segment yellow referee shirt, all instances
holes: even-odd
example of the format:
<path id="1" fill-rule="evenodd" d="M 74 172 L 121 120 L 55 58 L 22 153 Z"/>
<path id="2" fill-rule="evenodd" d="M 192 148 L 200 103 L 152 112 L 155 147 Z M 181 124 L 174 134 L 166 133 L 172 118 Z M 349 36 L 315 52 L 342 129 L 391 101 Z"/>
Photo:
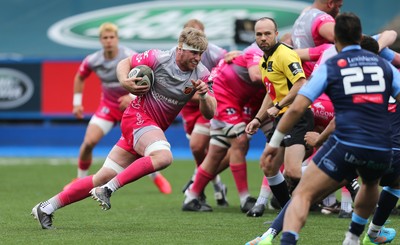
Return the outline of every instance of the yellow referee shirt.
<path id="1" fill-rule="evenodd" d="M 287 95 L 293 84 L 301 78 L 306 78 L 305 74 L 301 65 L 301 61 L 299 57 L 296 52 L 286 45 L 281 43 L 277 43 L 271 51 L 269 56 L 267 57 L 264 55 L 260 61 L 259 65 L 262 75 L 263 82 L 264 82 L 274 104 L 280 101 Z M 287 109 L 287 107 L 284 107 L 279 114 L 284 113 Z"/>

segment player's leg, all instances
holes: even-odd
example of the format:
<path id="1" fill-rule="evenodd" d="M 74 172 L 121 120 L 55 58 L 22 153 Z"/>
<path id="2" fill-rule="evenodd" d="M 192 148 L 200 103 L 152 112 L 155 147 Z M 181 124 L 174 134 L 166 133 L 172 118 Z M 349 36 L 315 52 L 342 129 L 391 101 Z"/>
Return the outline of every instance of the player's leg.
<path id="1" fill-rule="evenodd" d="M 115 150 L 120 155 L 124 157 L 118 164 L 109 157 L 106 159 L 104 164 L 100 170 L 94 175 L 87 176 L 79 179 L 73 183 L 72 183 L 70 187 L 47 200 L 36 205 L 32 210 L 32 214 L 40 223 L 43 229 L 52 229 L 52 220 L 53 214 L 56 210 L 90 196 L 89 192 L 95 187 L 104 184 L 115 176 L 130 162 L 134 160 L 136 156 L 115 146 L 110 152 L 109 156 L 113 155 Z"/>
<path id="2" fill-rule="evenodd" d="M 377 244 L 385 242 L 392 242 L 396 235 L 396 231 L 393 229 L 384 227 L 384 225 L 391 214 L 391 211 L 395 208 L 398 201 L 400 197 L 400 151 L 394 150 L 393 162 L 391 168 L 382 178 L 380 184 L 384 186 L 380 194 L 379 201 L 370 224 L 367 231 L 362 244 Z"/>
<path id="3" fill-rule="evenodd" d="M 112 129 L 114 125 L 114 121 L 112 120 L 101 118 L 95 115 L 94 114 L 88 124 L 85 134 L 84 139 L 80 147 L 78 159 L 77 178 L 72 180 L 71 183 L 67 184 L 64 188 L 65 189 L 69 188 L 70 184 L 75 181 L 79 178 L 82 178 L 88 175 L 88 172 L 93 160 L 93 150 L 100 140 Z"/>
<path id="4" fill-rule="evenodd" d="M 284 177 L 280 169 L 283 162 L 284 151 L 284 147 L 280 147 L 276 158 L 271 162 L 267 162 L 265 154 L 267 149 L 268 145 L 266 145 L 260 159 L 260 165 L 262 166 L 262 170 L 264 174 L 268 181 L 271 191 L 275 197 L 278 201 L 280 206 L 283 207 L 287 202 L 290 199 L 288 187 Z"/>
<path id="5" fill-rule="evenodd" d="M 135 181 L 146 175 L 150 174 L 156 171 L 161 170 L 169 166 L 172 162 L 173 158 L 170 149 L 170 145 L 167 140 L 163 131 L 158 127 L 151 125 L 143 127 L 139 130 L 134 130 L 133 137 L 133 143 L 126 143 L 127 139 L 120 139 L 115 148 L 109 156 L 112 159 L 116 162 L 122 162 L 126 163 L 123 158 L 124 156 L 123 152 L 127 151 L 134 155 L 136 154 L 142 156 L 133 162 L 126 164 L 126 168 L 103 186 L 92 189 L 91 193 L 94 198 L 100 202 L 104 209 L 109 209 L 110 207 L 109 198 L 113 192 L 127 184 Z M 104 194 L 107 197 L 103 199 L 99 196 Z"/>
<path id="6" fill-rule="evenodd" d="M 257 200 L 253 208 L 252 208 L 247 212 L 247 216 L 252 217 L 258 217 L 262 216 L 268 203 L 269 197 L 271 194 L 271 190 L 269 186 L 267 178 L 264 175 L 262 181 L 262 182 Z"/>
<path id="7" fill-rule="evenodd" d="M 207 154 L 202 164 L 198 167 L 195 179 L 193 183 L 190 188 L 185 191 L 185 198 L 182 209 L 184 211 L 203 211 L 198 209 L 202 206 L 196 204 L 199 203 L 199 196 L 204 190 L 207 184 L 218 174 L 218 170 L 221 170 L 220 166 L 223 159 L 226 155 L 228 150 L 231 146 L 231 141 L 238 135 L 242 134 L 242 128 L 235 125 L 230 125 L 221 121 L 213 120 L 210 133 L 211 137 Z"/>
<path id="8" fill-rule="evenodd" d="M 204 190 L 207 185 L 211 180 L 215 178 L 219 163 L 222 160 L 226 153 L 227 149 L 226 147 L 222 147 L 214 144 L 210 144 L 208 152 L 203 162 L 197 169 L 196 175 L 194 181 L 190 187 L 185 191 L 185 199 L 183 203 L 182 210 L 185 211 L 211 211 L 212 209 L 201 204 L 199 200 L 200 195 Z"/>
<path id="9" fill-rule="evenodd" d="M 249 191 L 248 187 L 247 170 L 246 155 L 248 148 L 248 139 L 246 134 L 242 133 L 231 140 L 231 145 L 229 153 L 229 163 L 231 171 L 233 175 L 234 179 L 236 185 L 240 200 L 240 205 L 241 211 L 245 213 L 253 207 L 256 201 L 255 197 L 251 197 Z M 235 125 L 235 126 L 239 132 L 244 131 L 245 123 L 241 123 Z"/>
<path id="10" fill-rule="evenodd" d="M 392 150 L 382 151 L 367 149 L 354 148 L 351 153 L 348 153 L 346 159 L 352 159 L 348 161 L 348 165 L 354 165 L 357 169 L 357 173 L 359 173 L 361 180 L 360 188 L 356 196 L 354 203 L 354 208 L 350 225 L 343 244 L 356 244 L 359 240 L 360 235 L 362 234 L 370 216 L 376 207 L 379 197 L 379 182 L 381 178 L 391 166 L 392 158 Z M 360 162 L 368 162 L 370 164 L 360 165 L 362 166 L 356 164 Z M 381 210 L 389 214 L 391 210 L 387 210 L 385 208 Z"/>
<path id="11" fill-rule="evenodd" d="M 87 176 L 88 169 L 91 166 L 93 149 L 104 136 L 110 131 L 114 124 L 114 122 L 105 120 L 94 115 L 91 120 L 90 120 L 85 134 L 84 139 L 80 147 L 79 155 L 78 160 L 78 178 L 81 178 Z"/>
<path id="12" fill-rule="evenodd" d="M 321 197 L 329 194 L 338 189 L 342 184 L 333 179 L 315 165 L 315 164 L 312 160 L 308 166 L 297 187 L 294 191 L 291 201 L 286 211 L 284 219 L 283 232 L 281 240 L 281 244 L 295 244 L 295 241 L 298 240 L 298 235 L 301 229 L 304 225 L 308 215 L 310 206 Z"/>

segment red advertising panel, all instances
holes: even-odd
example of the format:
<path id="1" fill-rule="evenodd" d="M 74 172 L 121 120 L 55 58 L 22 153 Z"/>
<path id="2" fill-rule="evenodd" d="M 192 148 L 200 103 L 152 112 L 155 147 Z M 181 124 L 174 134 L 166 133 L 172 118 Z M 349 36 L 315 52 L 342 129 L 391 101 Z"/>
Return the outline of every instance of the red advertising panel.
<path id="1" fill-rule="evenodd" d="M 42 65 L 42 113 L 47 114 L 72 114 L 73 85 L 74 78 L 80 64 L 80 61 L 64 61 L 60 62 L 56 61 L 44 61 Z M 85 85 L 83 95 L 83 104 L 85 113 L 94 113 L 98 106 L 101 94 L 101 84 L 95 73 L 92 73 L 85 81 Z"/>

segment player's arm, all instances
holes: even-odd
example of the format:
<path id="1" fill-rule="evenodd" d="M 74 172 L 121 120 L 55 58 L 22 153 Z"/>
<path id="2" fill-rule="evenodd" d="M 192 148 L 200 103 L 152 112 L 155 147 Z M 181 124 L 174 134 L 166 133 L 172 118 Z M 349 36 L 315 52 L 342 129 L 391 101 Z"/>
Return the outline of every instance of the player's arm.
<path id="1" fill-rule="evenodd" d="M 324 51 L 328 48 L 332 46 L 332 44 L 330 44 L 324 43 L 326 44 L 322 44 L 316 47 L 307 48 L 301 49 L 294 49 L 294 50 L 298 55 L 302 61 L 317 61 L 321 56 Z"/>
<path id="2" fill-rule="evenodd" d="M 82 103 L 82 98 L 84 86 L 84 78 L 80 75 L 79 71 L 75 76 L 74 78 L 73 97 L 73 114 L 74 114 L 76 118 L 81 119 L 85 116 L 83 114 L 84 110 Z"/>
<path id="3" fill-rule="evenodd" d="M 146 85 L 140 86 L 136 84 L 136 81 L 138 81 L 142 79 L 137 77 L 128 78 L 128 74 L 131 69 L 132 69 L 131 64 L 131 58 L 129 57 L 124 59 L 119 62 L 116 69 L 117 77 L 122 87 L 129 91 L 131 93 L 137 96 L 143 95 L 143 94 L 147 93 L 150 88 L 150 87 Z"/>
<path id="4" fill-rule="evenodd" d="M 256 65 L 250 66 L 248 69 L 250 80 L 254 83 L 262 83 L 262 75 L 258 65 L 257 63 Z"/>
<path id="5" fill-rule="evenodd" d="M 297 94 L 297 93 L 306 81 L 307 80 L 303 77 L 300 77 L 292 86 L 288 93 L 284 98 L 277 102 L 274 106 L 269 109 L 268 110 L 268 114 L 272 117 L 276 117 L 283 108 L 292 104 Z"/>
<path id="6" fill-rule="evenodd" d="M 319 28 L 319 34 L 325 39 L 332 43 L 334 43 L 334 29 L 335 23 L 333 22 L 328 22 L 324 24 Z"/>
<path id="7" fill-rule="evenodd" d="M 392 86 L 392 97 L 393 97 L 398 101 L 396 102 L 400 102 L 400 71 L 398 70 L 393 66 L 391 66 L 392 71 L 393 75 Z"/>
<path id="8" fill-rule="evenodd" d="M 194 87 L 199 95 L 199 107 L 200 111 L 205 118 L 208 119 L 212 119 L 214 116 L 216 109 L 217 102 L 215 98 L 210 92 L 212 84 L 212 82 L 206 83 L 205 81 L 198 79 L 197 81 L 193 80 L 192 79 L 192 83 Z"/>
<path id="9" fill-rule="evenodd" d="M 224 56 L 224 61 L 229 64 L 232 63 L 232 62 L 235 58 L 243 53 L 242 51 L 238 50 L 233 50 L 229 52 L 227 52 Z"/>
<path id="10" fill-rule="evenodd" d="M 291 37 L 291 33 L 286 33 L 280 37 L 279 41 L 283 43 L 284 43 L 289 46 L 293 46 L 292 40 Z"/>
<path id="11" fill-rule="evenodd" d="M 246 125 L 246 130 L 245 128 L 246 133 L 250 134 L 251 135 L 256 133 L 258 129 L 264 121 L 268 118 L 269 118 L 268 109 L 272 107 L 273 106 L 273 102 L 268 92 L 267 93 L 265 96 L 260 108 L 254 118 Z"/>
<path id="12" fill-rule="evenodd" d="M 379 45 L 379 52 L 383 49 L 392 45 L 396 41 L 397 37 L 397 32 L 393 30 L 386 30 L 381 33 L 380 33 L 378 38 L 377 41 Z"/>
<path id="13" fill-rule="evenodd" d="M 316 132 L 307 132 L 304 139 L 307 144 L 313 147 L 320 147 L 328 138 L 333 132 L 335 129 L 336 124 L 335 123 L 335 118 L 333 118 L 329 123 L 325 129 L 319 134 Z"/>

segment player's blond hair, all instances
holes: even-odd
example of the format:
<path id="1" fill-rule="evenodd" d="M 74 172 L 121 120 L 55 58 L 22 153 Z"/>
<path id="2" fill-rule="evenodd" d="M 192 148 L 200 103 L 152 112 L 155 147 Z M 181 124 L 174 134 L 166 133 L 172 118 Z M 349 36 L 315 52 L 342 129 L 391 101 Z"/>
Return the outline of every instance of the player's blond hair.
<path id="1" fill-rule="evenodd" d="M 188 27 L 192 27 L 200 30 L 204 32 L 205 27 L 204 26 L 204 25 L 200 20 L 196 19 L 192 19 L 188 20 L 184 25 L 184 28 Z"/>
<path id="2" fill-rule="evenodd" d="M 200 50 L 204 51 L 206 50 L 208 45 L 208 41 L 204 33 L 200 30 L 190 27 L 188 27 L 183 29 L 179 37 L 178 41 L 178 45 L 181 49 L 184 43 L 189 46 L 198 48 Z"/>
<path id="3" fill-rule="evenodd" d="M 100 37 L 103 32 L 114 32 L 117 36 L 118 34 L 118 26 L 114 24 L 109 22 L 104 22 L 106 23 L 101 24 L 99 28 L 99 35 Z"/>

